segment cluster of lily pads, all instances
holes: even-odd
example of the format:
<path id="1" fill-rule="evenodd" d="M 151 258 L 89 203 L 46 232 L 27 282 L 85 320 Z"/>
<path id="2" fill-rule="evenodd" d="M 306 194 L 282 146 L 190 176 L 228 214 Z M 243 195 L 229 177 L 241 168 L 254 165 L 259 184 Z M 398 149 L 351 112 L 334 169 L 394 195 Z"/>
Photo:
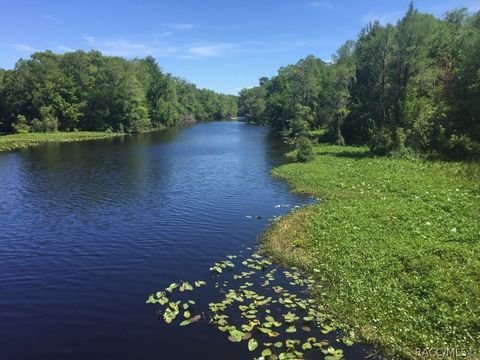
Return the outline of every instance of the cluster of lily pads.
<path id="1" fill-rule="evenodd" d="M 245 258 L 234 255 L 228 256 L 228 260 L 216 262 L 210 269 L 213 275 L 214 299 L 218 294 L 218 300 L 209 302 L 208 309 L 194 311 L 195 300 L 178 300 L 179 293 L 194 291 L 207 284 L 200 279 L 192 284 L 185 282 L 171 284 L 164 290 L 150 296 L 146 303 L 160 304 L 159 313 L 168 325 L 178 318 L 180 326 L 186 326 L 203 320 L 216 326 L 233 343 L 244 343 L 256 359 L 268 360 L 301 359 L 322 356 L 327 360 L 338 360 L 343 358 L 343 350 L 333 347 L 335 340 L 332 334 L 336 334 L 335 328 L 324 315 L 320 306 L 312 299 L 308 298 L 308 294 L 316 285 L 312 277 L 303 277 L 296 268 L 283 271 L 273 266 L 270 261 L 257 253 Z"/>

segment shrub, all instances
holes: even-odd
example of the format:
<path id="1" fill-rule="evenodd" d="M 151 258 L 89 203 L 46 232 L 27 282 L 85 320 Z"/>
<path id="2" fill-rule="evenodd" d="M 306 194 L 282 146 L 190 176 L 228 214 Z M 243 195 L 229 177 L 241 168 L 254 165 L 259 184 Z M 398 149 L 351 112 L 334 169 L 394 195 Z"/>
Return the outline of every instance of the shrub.
<path id="1" fill-rule="evenodd" d="M 25 116 L 20 114 L 21 115 L 17 115 L 17 117 L 16 122 L 12 123 L 12 126 L 14 133 L 19 134 L 29 133 L 30 126 L 28 126 L 26 117 Z"/>
<path id="2" fill-rule="evenodd" d="M 54 110 L 52 106 L 47 106 L 45 107 L 41 107 L 40 109 L 42 127 L 44 132 L 54 132 L 58 131 L 59 121 L 55 114 Z"/>
<path id="3" fill-rule="evenodd" d="M 303 136 L 298 138 L 296 143 L 296 147 L 298 151 L 297 156 L 297 161 L 300 162 L 304 162 L 302 163 L 308 162 L 314 159 L 315 155 L 314 154 L 313 146 L 311 140 Z"/>
<path id="4" fill-rule="evenodd" d="M 386 155 L 393 151 L 396 147 L 396 142 L 393 138 L 391 132 L 384 128 L 382 128 L 374 131 L 373 135 L 370 142 L 370 148 L 373 153 L 377 155 Z"/>

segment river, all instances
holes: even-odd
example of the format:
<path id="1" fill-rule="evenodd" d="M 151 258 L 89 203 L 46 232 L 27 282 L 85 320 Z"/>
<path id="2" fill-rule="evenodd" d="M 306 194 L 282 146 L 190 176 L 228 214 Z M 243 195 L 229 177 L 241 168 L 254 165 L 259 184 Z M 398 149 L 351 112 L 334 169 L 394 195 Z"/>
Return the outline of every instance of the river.
<path id="1" fill-rule="evenodd" d="M 287 185 L 269 175 L 270 170 L 281 162 L 285 146 L 266 129 L 239 122 L 212 122 L 170 130 L 106 140 L 45 145 L 0 155 L 0 353 L 2 359 L 247 359 L 252 357 L 246 347 L 231 343 L 214 327 L 206 324 L 185 328 L 167 327 L 155 317 L 155 307 L 144 303 L 148 295 L 162 289 L 173 281 L 207 279 L 211 276 L 209 268 L 215 261 L 254 246 L 258 235 L 267 227 L 269 218 L 286 213 L 295 205 L 304 204 L 308 199 L 291 193 Z"/>

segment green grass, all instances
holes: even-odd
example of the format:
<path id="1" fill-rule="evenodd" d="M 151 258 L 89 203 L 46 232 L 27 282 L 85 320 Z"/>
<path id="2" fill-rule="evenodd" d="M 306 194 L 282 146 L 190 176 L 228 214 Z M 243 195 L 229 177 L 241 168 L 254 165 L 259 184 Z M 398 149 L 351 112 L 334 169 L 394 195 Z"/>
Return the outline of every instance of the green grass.
<path id="1" fill-rule="evenodd" d="M 376 345 L 390 358 L 416 358 L 416 348 L 452 348 L 478 351 L 480 345 L 480 173 L 478 164 L 431 162 L 379 157 L 372 157 L 366 148 L 323 146 L 315 147 L 316 159 L 308 164 L 287 164 L 275 169 L 272 174 L 288 181 L 296 192 L 315 195 L 319 200 L 318 204 L 293 212 L 273 224 L 263 237 L 263 249 L 279 263 L 298 266 L 315 275 L 323 287 L 315 296 L 334 318 L 360 339 Z"/>
<path id="2" fill-rule="evenodd" d="M 311 130 L 308 131 L 308 137 L 312 140 L 318 140 L 320 139 L 326 134 L 327 130 L 323 128 L 319 129 Z"/>
<path id="3" fill-rule="evenodd" d="M 110 138 L 119 135 L 118 133 L 104 132 L 56 132 L 54 133 L 32 133 L 22 134 L 6 135 L 0 136 L 0 152 L 5 151 L 10 151 L 28 147 L 37 146 L 43 143 L 52 142 L 68 142 Z"/>

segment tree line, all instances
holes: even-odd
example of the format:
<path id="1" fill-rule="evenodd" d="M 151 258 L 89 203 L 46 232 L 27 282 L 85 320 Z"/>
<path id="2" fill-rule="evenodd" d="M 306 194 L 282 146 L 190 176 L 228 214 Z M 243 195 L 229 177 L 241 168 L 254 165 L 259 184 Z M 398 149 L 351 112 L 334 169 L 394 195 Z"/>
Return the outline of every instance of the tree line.
<path id="1" fill-rule="evenodd" d="M 163 72 L 153 57 L 149 56 L 143 59 L 128 60 L 118 57 L 103 56 L 99 51 L 79 51 L 62 54 L 55 54 L 49 51 L 35 53 L 27 60 L 20 59 L 13 70 L 0 70 L 0 131 L 8 133 L 67 131 L 101 131 L 136 132 L 158 128 L 169 127 L 182 122 L 227 119 L 237 114 L 237 101 L 235 96 L 219 94 L 209 90 L 201 89 L 186 81 Z"/>
<path id="2" fill-rule="evenodd" d="M 394 25 L 390 24 L 384 26 L 377 22 L 371 23 L 362 29 L 356 41 L 349 41 L 341 46 L 330 62 L 325 62 L 311 55 L 295 64 L 280 68 L 277 75 L 270 78 L 261 78 L 258 86 L 240 91 L 239 103 L 240 114 L 246 117 L 248 121 L 270 126 L 291 138 L 296 138 L 314 129 L 325 129 L 323 139 L 334 144 L 367 144 L 377 154 L 387 154 L 397 150 L 412 150 L 438 157 L 446 157 L 462 159 L 480 156 L 480 12 L 471 15 L 465 8 L 447 12 L 441 20 L 432 15 L 418 12 L 411 4 L 405 16 Z"/>

